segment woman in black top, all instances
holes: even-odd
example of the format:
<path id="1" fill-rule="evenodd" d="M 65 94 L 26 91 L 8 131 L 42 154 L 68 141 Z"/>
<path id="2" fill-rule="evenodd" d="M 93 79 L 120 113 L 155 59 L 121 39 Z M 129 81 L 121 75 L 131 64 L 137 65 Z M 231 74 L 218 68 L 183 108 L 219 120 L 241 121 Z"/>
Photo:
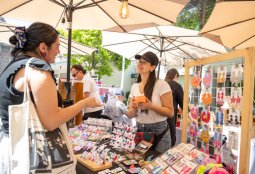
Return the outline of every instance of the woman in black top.
<path id="1" fill-rule="evenodd" d="M 35 57 L 29 65 L 28 72 L 28 85 L 30 90 L 30 94 L 34 103 L 40 120 L 45 129 L 48 131 L 49 136 L 53 136 L 58 134 L 59 127 L 64 123 L 71 119 L 85 107 L 94 107 L 102 105 L 93 98 L 87 98 L 78 102 L 71 106 L 65 108 L 61 108 L 61 102 L 57 90 L 56 83 L 54 79 L 54 73 L 49 63 L 55 63 L 55 57 L 59 52 L 59 47 L 60 43 L 58 33 L 53 27 L 47 24 L 38 22 L 32 24 L 27 30 L 23 27 L 17 27 L 15 30 L 15 35 L 10 38 L 10 43 L 15 46 L 11 53 L 14 59 L 6 68 L 0 76 L 0 129 L 0 149 L 4 149 L 0 154 L 0 171 L 5 174 L 10 172 L 10 166 L 8 144 L 9 127 L 8 106 L 22 103 L 23 97 L 24 73 L 24 68 L 26 63 L 30 57 Z M 68 159 L 74 163 L 73 157 Z"/>

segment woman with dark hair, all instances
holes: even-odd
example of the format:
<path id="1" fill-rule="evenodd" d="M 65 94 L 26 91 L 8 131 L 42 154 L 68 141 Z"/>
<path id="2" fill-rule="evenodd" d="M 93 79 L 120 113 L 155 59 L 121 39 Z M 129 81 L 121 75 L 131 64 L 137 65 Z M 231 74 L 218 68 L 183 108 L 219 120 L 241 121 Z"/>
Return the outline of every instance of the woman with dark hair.
<path id="1" fill-rule="evenodd" d="M 179 105 L 179 111 L 182 112 L 183 106 L 183 100 L 184 92 L 182 86 L 177 82 L 179 77 L 179 73 L 177 69 L 173 68 L 171 69 L 169 69 L 166 75 L 165 79 L 168 83 L 172 90 L 173 100 L 174 112 L 174 116 L 170 118 L 167 119 L 170 128 L 172 143 L 172 147 L 175 145 L 176 141 L 176 123 L 177 119 L 178 107 Z"/>
<path id="2" fill-rule="evenodd" d="M 0 154 L 0 172 L 6 174 L 10 173 L 9 137 L 9 132 L 13 131 L 9 129 L 9 125 L 8 106 L 20 104 L 23 102 L 23 93 L 25 65 L 28 60 L 33 57 L 33 58 L 29 64 L 28 73 L 28 84 L 30 92 L 30 95 L 35 106 L 40 120 L 47 132 L 45 132 L 46 138 L 53 137 L 57 132 L 61 131 L 63 134 L 68 132 L 60 130 L 60 126 L 62 125 L 79 113 L 83 108 L 99 106 L 102 104 L 93 98 L 87 98 L 78 102 L 71 106 L 62 109 L 62 100 L 57 90 L 56 83 L 54 76 L 54 72 L 49 64 L 55 62 L 55 57 L 59 52 L 59 47 L 60 43 L 58 33 L 52 26 L 44 23 L 36 22 L 31 25 L 27 30 L 25 27 L 16 27 L 14 36 L 9 37 L 10 43 L 15 46 L 11 53 L 14 58 L 5 69 L 0 76 L 0 125 L 0 149 L 4 149 Z M 75 158 L 71 157 L 68 161 L 63 161 L 63 165 L 65 168 L 60 171 L 58 170 L 59 173 L 75 173 Z M 66 163 L 70 165 L 65 166 Z"/>
<path id="3" fill-rule="evenodd" d="M 156 78 L 155 70 L 159 62 L 158 58 L 153 52 L 147 52 L 142 55 L 136 55 L 135 57 L 138 61 L 137 66 L 137 70 L 139 74 L 137 82 L 131 88 L 130 96 L 129 109 L 126 115 L 131 118 L 136 116 L 137 126 L 139 131 L 146 132 L 153 132 L 155 136 L 154 140 L 153 145 L 157 151 L 163 153 L 171 147 L 171 140 L 170 133 L 167 121 L 167 118 L 173 116 L 173 106 L 171 90 L 168 84 L 163 80 Z M 136 101 L 137 96 L 146 96 L 146 102 L 140 103 Z"/>

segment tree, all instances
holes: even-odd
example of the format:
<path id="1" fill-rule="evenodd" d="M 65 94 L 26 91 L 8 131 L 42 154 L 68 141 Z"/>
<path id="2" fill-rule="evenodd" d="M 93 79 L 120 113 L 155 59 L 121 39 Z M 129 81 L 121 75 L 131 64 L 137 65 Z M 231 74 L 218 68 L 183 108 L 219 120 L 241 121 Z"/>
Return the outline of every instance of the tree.
<path id="1" fill-rule="evenodd" d="M 83 65 L 86 70 L 91 71 L 93 67 L 95 71 L 95 73 L 99 76 L 99 80 L 102 76 L 111 76 L 113 72 L 113 69 L 112 64 L 117 67 L 118 71 L 122 69 L 122 56 L 107 50 L 102 47 L 102 35 L 101 31 L 97 30 L 73 30 L 72 35 L 72 40 L 73 40 L 80 43 L 90 47 L 97 48 L 97 51 L 96 51 L 91 55 L 84 56 L 80 55 L 72 55 L 71 60 L 71 64 L 79 64 Z M 131 60 L 126 60 L 125 63 L 125 69 L 131 64 Z M 67 33 L 62 30 L 59 30 L 60 34 L 66 37 L 67 37 Z"/>
<path id="2" fill-rule="evenodd" d="M 216 1 L 214 0 L 191 0 L 182 11 L 178 17 L 177 20 L 176 26 L 196 30 L 201 30 L 203 26 L 204 26 L 212 11 L 215 5 Z"/>

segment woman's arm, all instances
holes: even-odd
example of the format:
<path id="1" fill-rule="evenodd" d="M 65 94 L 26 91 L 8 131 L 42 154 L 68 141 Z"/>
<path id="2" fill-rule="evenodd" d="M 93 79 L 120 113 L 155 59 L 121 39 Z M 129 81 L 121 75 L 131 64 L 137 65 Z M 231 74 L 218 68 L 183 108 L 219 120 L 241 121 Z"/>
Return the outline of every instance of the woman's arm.
<path id="1" fill-rule="evenodd" d="M 172 117 L 174 113 L 173 105 L 173 101 L 172 94 L 171 92 L 166 92 L 168 93 L 165 93 L 160 96 L 160 101 L 161 99 L 162 106 L 152 103 L 147 97 L 147 103 L 140 103 L 138 106 L 139 109 L 146 110 L 146 109 L 151 110 L 161 115 L 167 116 L 168 117 Z"/>
<path id="2" fill-rule="evenodd" d="M 42 71 L 30 68 L 29 69 L 29 82 L 30 90 L 31 88 L 33 94 L 36 107 L 39 117 L 45 129 L 51 131 L 57 128 L 64 123 L 68 121 L 80 112 L 83 108 L 88 107 L 94 107 L 99 106 L 102 104 L 100 102 L 95 100 L 95 98 L 87 98 L 76 103 L 75 104 L 65 108 L 59 108 L 58 106 L 57 95 L 57 89 L 54 81 L 50 72 L 48 71 Z"/>
<path id="3" fill-rule="evenodd" d="M 138 106 L 135 102 L 134 96 L 133 98 L 130 98 L 128 104 L 129 102 L 128 111 L 124 114 L 129 118 L 133 118 L 137 116 L 138 108 Z"/>

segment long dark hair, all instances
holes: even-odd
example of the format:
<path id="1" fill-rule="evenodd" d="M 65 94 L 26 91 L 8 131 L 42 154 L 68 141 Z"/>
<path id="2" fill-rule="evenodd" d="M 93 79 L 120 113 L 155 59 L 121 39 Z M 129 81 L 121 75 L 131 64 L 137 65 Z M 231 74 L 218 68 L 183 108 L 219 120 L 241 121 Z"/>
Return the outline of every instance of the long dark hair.
<path id="1" fill-rule="evenodd" d="M 155 69 L 151 72 L 150 73 L 148 79 L 144 87 L 144 94 L 151 102 L 152 100 L 152 95 L 155 84 L 157 79 L 156 76 Z M 137 79 L 137 83 L 141 82 L 142 78 L 141 80 L 141 75 L 139 74 Z M 145 110 L 146 114 L 148 113 L 148 110 Z"/>
<path id="2" fill-rule="evenodd" d="M 59 33 L 56 29 L 49 25 L 45 23 L 38 22 L 34 22 L 25 32 L 24 31 L 26 40 L 23 47 L 24 48 L 17 47 L 17 46 L 13 48 L 12 52 L 11 50 L 11 55 L 15 58 L 19 56 L 20 54 L 24 54 L 27 52 L 32 52 L 39 56 L 42 54 L 38 53 L 37 49 L 40 44 L 40 43 L 44 43 L 50 48 L 51 46 L 56 40 L 59 34 Z M 15 35 L 10 37 L 9 42 L 13 45 L 17 45 L 18 40 Z"/>

